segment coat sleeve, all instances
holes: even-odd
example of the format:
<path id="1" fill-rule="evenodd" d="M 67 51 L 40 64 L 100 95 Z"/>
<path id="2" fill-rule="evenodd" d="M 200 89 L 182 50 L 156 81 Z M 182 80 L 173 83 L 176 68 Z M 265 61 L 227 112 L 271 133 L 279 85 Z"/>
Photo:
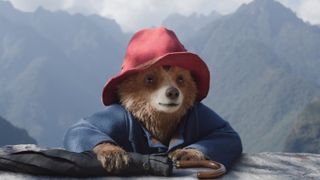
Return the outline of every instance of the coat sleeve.
<path id="1" fill-rule="evenodd" d="M 98 144 L 104 142 L 108 142 L 113 143 L 118 145 L 121 144 L 128 135 L 126 135 L 127 131 L 126 130 L 126 113 L 120 105 L 114 105 L 106 107 L 106 109 L 91 116 L 86 118 L 81 119 L 80 121 L 68 129 L 64 137 L 64 145 L 65 149 L 70 151 L 77 152 L 81 152 L 91 150 Z"/>
<path id="2" fill-rule="evenodd" d="M 229 123 L 224 120 L 213 111 L 207 107 L 202 104 L 198 105 L 197 112 L 199 140 L 186 147 L 189 148 L 194 148 L 199 150 L 205 154 L 207 158 L 217 161 L 225 165 L 228 170 L 232 164 L 232 162 L 240 156 L 242 152 L 242 144 L 238 133 L 233 130 Z"/>

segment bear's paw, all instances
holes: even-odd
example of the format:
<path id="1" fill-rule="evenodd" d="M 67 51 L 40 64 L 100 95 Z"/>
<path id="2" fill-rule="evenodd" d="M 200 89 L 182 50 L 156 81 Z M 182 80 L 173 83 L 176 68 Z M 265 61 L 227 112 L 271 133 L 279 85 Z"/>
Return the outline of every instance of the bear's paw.
<path id="1" fill-rule="evenodd" d="M 96 155 L 97 155 L 97 159 L 101 162 L 102 166 L 106 169 L 107 172 L 113 173 L 117 173 L 121 170 L 127 167 L 128 165 L 129 158 L 127 152 L 120 147 L 109 143 L 104 143 L 96 146 L 93 150 Z"/>
<path id="2" fill-rule="evenodd" d="M 188 149 L 178 149 L 170 153 L 169 152 L 169 157 L 172 161 L 185 160 L 191 160 L 195 161 L 200 160 L 204 160 L 206 159 L 204 154 L 200 151 L 196 149 L 190 148 Z"/>

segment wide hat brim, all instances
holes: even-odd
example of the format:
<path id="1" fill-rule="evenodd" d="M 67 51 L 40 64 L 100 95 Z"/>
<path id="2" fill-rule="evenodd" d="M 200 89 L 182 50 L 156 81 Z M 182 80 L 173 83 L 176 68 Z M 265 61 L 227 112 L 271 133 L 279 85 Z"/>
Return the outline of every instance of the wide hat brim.
<path id="1" fill-rule="evenodd" d="M 137 73 L 152 67 L 156 67 L 166 65 L 174 66 L 178 66 L 183 68 L 189 70 L 194 78 L 198 89 L 196 101 L 200 101 L 206 97 L 208 93 L 210 85 L 210 73 L 207 66 L 203 60 L 197 55 L 193 53 L 187 52 L 175 52 L 171 53 L 168 53 L 162 56 L 156 58 L 145 63 L 128 70 L 122 71 L 117 75 L 108 80 L 103 89 L 102 96 L 102 101 L 104 105 L 108 105 L 119 102 L 119 99 L 117 93 L 117 89 L 120 83 L 127 77 L 132 74 Z"/>

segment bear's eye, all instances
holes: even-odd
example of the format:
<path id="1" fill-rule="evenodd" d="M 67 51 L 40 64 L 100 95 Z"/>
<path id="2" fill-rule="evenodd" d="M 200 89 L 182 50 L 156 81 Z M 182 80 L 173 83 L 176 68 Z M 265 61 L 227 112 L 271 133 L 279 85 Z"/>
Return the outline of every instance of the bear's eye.
<path id="1" fill-rule="evenodd" d="M 152 84 L 155 82 L 155 78 L 154 75 L 147 75 L 145 78 L 146 85 L 147 84 Z"/>
<path id="2" fill-rule="evenodd" d="M 180 74 L 177 78 L 177 80 L 176 80 L 178 84 L 182 84 L 184 81 L 184 77 L 181 75 Z"/>

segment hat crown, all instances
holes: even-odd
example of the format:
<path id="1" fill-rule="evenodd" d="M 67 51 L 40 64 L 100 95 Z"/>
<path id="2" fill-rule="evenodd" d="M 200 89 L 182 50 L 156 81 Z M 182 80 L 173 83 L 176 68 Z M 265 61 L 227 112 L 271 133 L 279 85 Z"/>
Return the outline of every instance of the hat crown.
<path id="1" fill-rule="evenodd" d="M 159 27 L 161 28 L 157 28 L 145 29 L 140 31 L 135 34 L 130 41 L 128 46 L 122 67 L 122 71 L 126 71 L 130 69 L 134 69 L 134 68 L 146 63 L 156 58 L 172 52 L 185 52 L 187 51 L 178 39 L 174 32 L 163 27 Z"/>
<path id="2" fill-rule="evenodd" d="M 103 89 L 102 96 L 102 100 L 105 106 L 121 101 L 120 100 L 117 93 L 119 84 L 123 82 L 123 80 L 134 73 L 138 73 L 146 69 L 164 65 L 177 66 L 189 70 L 194 78 L 198 88 L 196 101 L 200 101 L 207 96 L 210 84 L 210 73 L 208 68 L 204 61 L 197 55 L 187 51 L 179 41 L 174 32 L 163 27 L 157 28 L 145 29 L 138 32 L 131 39 L 128 46 L 122 67 L 121 72 L 117 75 L 108 80 Z"/>

